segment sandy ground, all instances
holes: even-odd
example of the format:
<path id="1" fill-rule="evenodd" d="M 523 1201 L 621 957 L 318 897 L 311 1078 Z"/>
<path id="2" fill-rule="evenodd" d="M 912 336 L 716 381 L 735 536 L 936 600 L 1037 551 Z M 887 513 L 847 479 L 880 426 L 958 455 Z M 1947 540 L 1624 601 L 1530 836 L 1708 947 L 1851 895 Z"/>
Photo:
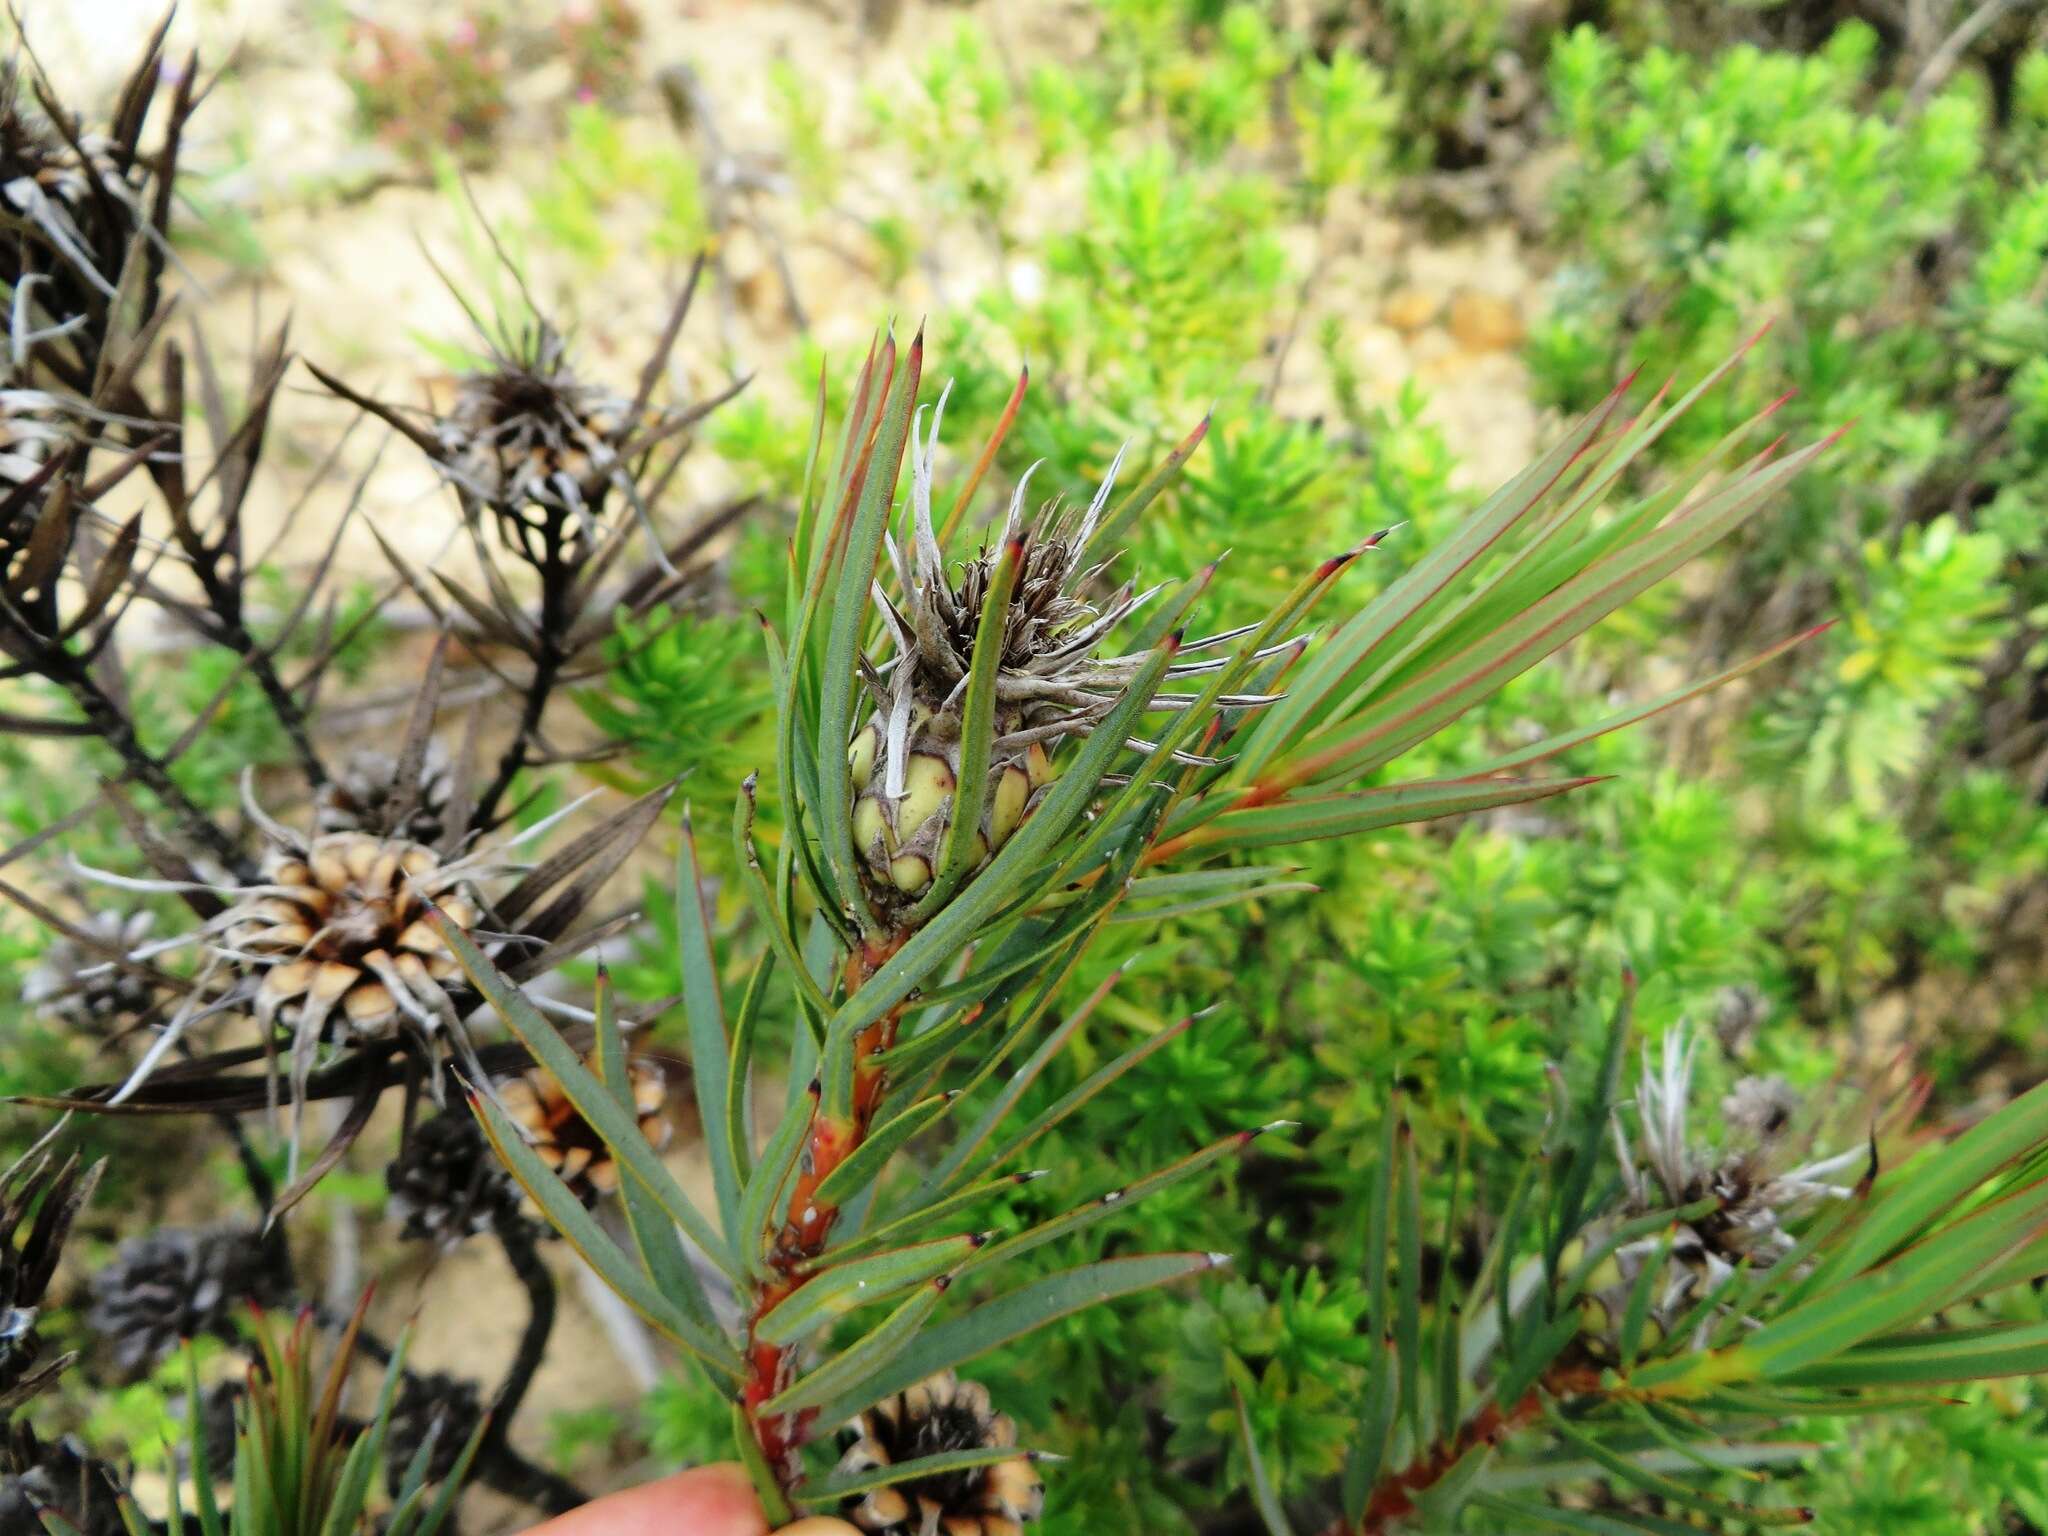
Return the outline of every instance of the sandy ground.
<path id="1" fill-rule="evenodd" d="M 189 0 L 175 21 L 176 38 L 232 71 L 198 126 L 193 163 L 237 167 L 209 189 L 251 219 L 263 249 L 260 265 L 196 262 L 199 318 L 227 354 L 246 350 L 252 315 L 272 326 L 289 315 L 297 351 L 388 397 L 415 399 L 441 382 L 417 340 L 461 337 L 464 317 L 425 254 L 460 258 L 458 205 L 432 186 L 385 179 L 396 167 L 352 130 L 350 93 L 336 66 L 334 7 L 301 0 Z M 1414 377 L 1430 392 L 1430 411 L 1474 482 L 1491 486 L 1524 463 L 1540 430 L 1516 347 L 1541 283 L 1515 230 L 1504 226 L 1437 243 L 1379 209 L 1359 203 L 1343 211 L 1330 229 L 1332 259 L 1305 337 L 1323 312 L 1342 313 L 1361 374 L 1384 400 Z M 910 3 L 888 42 L 873 42 L 823 7 L 741 1 L 644 4 L 643 75 L 686 61 L 704 78 L 728 144 L 774 148 L 783 132 L 764 75 L 770 60 L 787 57 L 816 88 L 830 132 L 853 135 L 862 89 L 894 82 L 958 11 Z M 416 1315 L 419 1364 L 491 1377 L 523 1326 L 524 1302 L 492 1247 L 474 1244 L 429 1266 L 413 1264 L 386 1278 L 379 1320 L 388 1329 Z M 408 556 L 431 565 L 449 548 L 453 522 L 431 474 L 403 444 L 375 464 L 373 434 L 359 431 L 282 549 L 289 560 L 322 540 L 355 477 L 369 471 L 362 510 Z M 882 314 L 930 312 L 942 350 L 948 309 L 999 274 L 966 264 L 888 294 L 832 244 L 793 239 L 789 257 L 816 336 L 840 357 L 857 350 Z M 675 273 L 626 258 L 595 275 L 536 260 L 536 288 L 579 318 L 590 361 L 622 382 L 630 379 L 664 314 Z M 633 1402 L 644 1382 L 618 1355 L 571 1273 L 574 1257 L 561 1252 L 562 1324 L 517 1434 L 533 1450 L 545 1444 L 546 1412 Z M 106 90 L 118 79 L 161 0 L 26 0 L 29 31 L 49 69 L 71 89 Z M 503 153 L 472 176 L 477 201 L 489 215 L 517 223 L 528 186 L 550 169 L 555 126 L 544 101 L 561 99 L 564 83 L 545 62 L 521 79 Z M 737 281 L 730 341 L 766 390 L 782 390 L 796 339 L 761 247 L 741 236 L 727 250 Z M 304 490 L 350 414 L 300 375 L 275 430 L 272 509 Z M 1032 0 L 1001 9 L 1009 47 L 1074 48 L 1061 6 Z M 715 313 L 695 316 L 678 365 L 685 388 L 711 390 L 726 378 Z M 1323 404 L 1309 345 L 1300 346 L 1285 403 L 1310 411 Z M 864 200 L 886 199 L 896 170 L 852 144 Z M 367 527 L 355 526 L 342 549 L 345 569 L 383 571 Z M 634 103 L 636 133 L 670 134 L 649 88 Z M 362 14 L 447 19 L 453 6 L 364 6 Z M 645 211 L 619 208 L 619 243 L 629 251 Z M 517 1528 L 504 1510 L 479 1511 L 473 1528 Z M 386 1235 L 366 1232 L 373 1269 Z"/>

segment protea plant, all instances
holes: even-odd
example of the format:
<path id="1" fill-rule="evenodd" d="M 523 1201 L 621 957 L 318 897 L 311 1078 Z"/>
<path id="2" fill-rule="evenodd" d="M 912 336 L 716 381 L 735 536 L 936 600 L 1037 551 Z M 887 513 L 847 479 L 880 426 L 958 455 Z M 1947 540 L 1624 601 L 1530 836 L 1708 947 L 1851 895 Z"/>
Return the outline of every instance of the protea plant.
<path id="1" fill-rule="evenodd" d="M 1758 1473 L 1809 1453 L 1787 1433 L 1801 1419 L 1877 1413 L 1959 1381 L 2033 1374 L 2043 1367 L 2043 1327 L 1999 1308 L 1999 1293 L 2027 1286 L 2048 1264 L 2048 1088 L 2036 1088 L 1971 1126 L 1908 1132 L 1926 1085 L 1856 1103 L 1869 1128 L 1867 1146 L 1791 1167 L 1783 1092 L 1753 1082 L 1726 1097 L 1718 1129 L 1694 1081 L 1696 1037 L 1681 1024 L 1649 1047 L 1633 1106 L 1623 1096 L 1633 984 L 1627 979 L 1584 1100 L 1559 1102 L 1514 1184 L 1484 1209 L 1491 1240 L 1469 1280 L 1448 1272 L 1425 1292 L 1419 1159 L 1397 1098 L 1383 1121 L 1365 1256 L 1371 1297 L 1364 1326 L 1384 1341 L 1355 1407 L 1357 1422 L 1341 1479 L 1288 1500 L 1272 1484 L 1247 1405 L 1257 1390 L 1242 1362 L 1231 1361 L 1253 1502 L 1270 1536 L 1383 1536 L 1448 1528 L 1645 1532 L 1702 1528 L 1752 1530 L 1811 1524 L 1814 1511 L 1770 1499 Z M 1599 1480 L 1614 1493 L 1592 1518 L 1581 1486 Z M 1640 1119 L 1640 1137 L 1621 1132 L 1624 1118 Z"/>
<path id="2" fill-rule="evenodd" d="M 805 1504 L 929 1522 L 952 1473 L 998 1463 L 1010 1448 L 884 1449 L 825 1477 L 806 1477 L 802 1452 L 824 1426 L 854 1422 L 1053 1316 L 1224 1263 L 1224 1254 L 1143 1254 L 1078 1265 L 991 1296 L 1001 1260 L 1093 1225 L 1235 1153 L 1272 1126 L 1248 1128 L 1010 1236 L 977 1228 L 976 1205 L 1036 1171 L 1013 1166 L 1032 1141 L 1194 1021 L 1184 1021 L 1099 1069 L 1045 1117 L 1010 1125 L 1017 1100 L 1114 984 L 1114 977 L 1047 1029 L 1077 963 L 1106 922 L 1297 888 L 1238 854 L 1544 797 L 1590 782 L 1515 772 L 1746 671 L 1764 657 L 1439 779 L 1386 783 L 1385 766 L 1739 524 L 1821 449 L 1724 455 L 1644 495 L 1626 495 L 1636 459 L 1707 386 L 1630 418 L 1621 391 L 1433 549 L 1311 642 L 1311 618 L 1381 536 L 1308 563 L 1291 591 L 1257 624 L 1196 640 L 1199 600 L 1215 567 L 1149 590 L 1119 570 L 1121 533 L 1154 503 L 1204 437 L 1205 423 L 1125 493 L 1114 462 L 1089 492 L 1035 515 L 1024 483 L 986 536 L 963 543 L 969 513 L 1025 385 L 938 515 L 939 409 L 922 425 L 921 340 L 872 348 L 829 457 L 820 416 L 796 521 L 782 621 L 765 636 L 780 703 L 774 783 L 784 832 L 772 859 L 755 845 L 753 780 L 734 809 L 734 867 L 769 946 L 735 1020 L 725 1017 L 691 831 L 679 867 L 681 959 L 694 1085 L 713 1176 L 715 1215 L 685 1196 L 641 1135 L 612 995 L 601 982 L 591 1064 L 449 919 L 438 919 L 458 959 L 617 1157 L 636 1256 L 596 1225 L 484 1083 L 474 1101 L 494 1144 L 534 1200 L 631 1303 L 703 1365 L 731 1396 L 739 1441 L 772 1515 Z M 787 1115 L 757 1138 L 745 1092 L 771 973 L 787 979 L 798 1013 Z M 725 1329 L 677 1227 L 742 1301 L 738 1332 Z M 1035 1502 L 1018 1496 L 940 1517 L 1020 1523 Z M 985 1086 L 976 1120 L 959 1122 L 960 1089 Z M 907 1148 L 917 1172 L 884 1177 Z"/>

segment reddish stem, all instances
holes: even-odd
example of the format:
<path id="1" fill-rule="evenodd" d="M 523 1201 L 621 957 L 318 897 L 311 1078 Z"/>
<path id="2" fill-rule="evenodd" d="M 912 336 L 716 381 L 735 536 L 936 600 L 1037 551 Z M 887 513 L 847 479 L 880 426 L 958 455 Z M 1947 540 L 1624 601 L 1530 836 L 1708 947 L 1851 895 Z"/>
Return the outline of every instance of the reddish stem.
<path id="1" fill-rule="evenodd" d="M 1558 1368 L 1546 1374 L 1543 1380 L 1508 1409 L 1492 1403 L 1459 1428 L 1458 1434 L 1438 1444 L 1432 1451 L 1400 1471 L 1383 1478 L 1375 1488 L 1355 1530 L 1340 1519 L 1330 1525 L 1322 1536 L 1382 1536 L 1392 1523 L 1416 1513 L 1419 1498 L 1446 1476 L 1464 1456 L 1483 1445 L 1495 1445 L 1541 1416 L 1545 1399 L 1579 1396 L 1599 1390 L 1599 1372 L 1584 1368 Z"/>
<path id="2" fill-rule="evenodd" d="M 796 1369 L 796 1349 L 759 1342 L 753 1335 L 759 1320 L 811 1278 L 800 1272 L 823 1252 L 839 1215 L 838 1208 L 817 1199 L 818 1186 L 864 1142 L 886 1087 L 886 1071 L 874 1059 L 894 1044 L 905 1002 L 854 1036 L 852 1111 L 845 1120 L 824 1116 L 814 1092 L 809 1131 L 769 1260 L 776 1276 L 758 1291 L 748 1324 L 748 1378 L 742 1395 L 759 1446 L 787 1489 L 801 1474 L 799 1451 L 808 1438 L 817 1410 L 807 1409 L 792 1415 L 761 1415 L 760 1406 L 787 1387 Z M 848 959 L 845 974 L 847 996 L 857 992 L 908 939 L 907 932 L 861 943 Z"/>

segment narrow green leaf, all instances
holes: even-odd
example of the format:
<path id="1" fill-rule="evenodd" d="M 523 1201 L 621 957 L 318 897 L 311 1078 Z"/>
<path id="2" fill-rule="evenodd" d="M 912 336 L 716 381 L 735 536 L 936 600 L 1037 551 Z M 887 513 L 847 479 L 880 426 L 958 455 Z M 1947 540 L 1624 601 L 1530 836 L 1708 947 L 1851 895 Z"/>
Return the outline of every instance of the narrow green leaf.
<path id="1" fill-rule="evenodd" d="M 800 1010 L 811 1033 L 822 1041 L 823 1020 L 831 1014 L 831 1004 L 804 961 L 776 903 L 760 863 L 751 832 L 755 811 L 755 777 L 749 774 L 736 795 L 733 819 L 733 841 L 735 860 L 752 907 L 768 935 L 770 945 L 791 976 Z"/>
<path id="2" fill-rule="evenodd" d="M 1022 536 L 1009 540 L 990 574 L 977 628 L 960 715 L 959 756 L 953 798 L 938 865 L 929 888 L 913 909 L 909 922 L 918 924 L 949 902 L 971 869 L 990 796 L 990 769 L 995 730 L 997 680 L 1006 639 L 1008 613 L 1025 556 L 1025 540 Z"/>
<path id="3" fill-rule="evenodd" d="M 871 1404 L 1076 1311 L 1227 1264 L 1228 1255 L 1176 1253 L 1123 1257 L 1095 1262 L 1041 1277 L 958 1318 L 928 1328 L 889 1365 L 819 1415 L 827 1422 L 843 1422 Z"/>
<path id="4" fill-rule="evenodd" d="M 489 1001 L 507 1027 L 559 1083 L 577 1112 L 591 1125 L 623 1169 L 645 1186 L 657 1203 L 735 1283 L 741 1276 L 727 1245 L 668 1172 L 638 1124 L 637 1116 L 621 1105 L 588 1069 L 560 1033 L 474 944 L 464 932 L 435 908 L 429 919 L 462 966 L 472 985 Z"/>
<path id="5" fill-rule="evenodd" d="M 1031 1119 L 995 1153 L 982 1162 L 981 1167 L 992 1168 L 1005 1164 L 1098 1095 L 1113 1082 L 1176 1039 L 1194 1023 L 1196 1016 L 1188 1016 L 1167 1026 L 1099 1069 L 1049 1107 Z"/>
<path id="6" fill-rule="evenodd" d="M 1245 1399 L 1244 1388 L 1233 1378 L 1231 1388 L 1240 1440 L 1246 1456 L 1253 1503 L 1270 1536 L 1295 1536 L 1288 1520 L 1259 1450 Z M 1227 1363 L 1239 1374 L 1249 1375 L 1233 1355 Z"/>
<path id="7" fill-rule="evenodd" d="M 1400 1350 L 1402 1379 L 1414 1384 L 1405 1397 L 1410 1433 L 1418 1444 L 1422 1439 L 1423 1384 L 1428 1380 L 1421 1354 L 1420 1296 L 1422 1243 L 1419 1175 L 1411 1130 L 1404 1117 L 1397 1128 L 1397 1194 L 1395 1214 L 1396 1277 L 1397 1281 L 1395 1335 Z"/>
<path id="8" fill-rule="evenodd" d="M 1399 1413 L 1400 1387 L 1400 1360 L 1398 1347 L 1391 1335 L 1385 1335 L 1374 1361 L 1366 1388 L 1356 1435 L 1348 1450 L 1342 1480 L 1342 1499 L 1347 1518 L 1354 1523 L 1360 1520 L 1388 1462 Z"/>
<path id="9" fill-rule="evenodd" d="M 1107 975 L 1080 1005 L 1049 1035 L 1005 1084 L 973 1126 L 952 1148 L 922 1185 L 919 1194 L 943 1190 L 951 1184 L 976 1176 L 976 1169 L 990 1166 L 999 1159 L 977 1159 L 977 1154 L 1042 1073 L 1120 980 L 1123 973 L 1121 966 Z"/>
<path id="10" fill-rule="evenodd" d="M 811 1128 L 813 1115 L 800 1104 L 789 1106 L 743 1190 L 740 1236 L 742 1254 L 754 1274 L 766 1275 L 766 1257 L 773 1238 L 769 1223 L 779 1211 L 781 1194 Z M 816 1107 L 816 1079 L 810 1083 L 811 1107 Z M 792 1031 L 798 1041 L 808 1041 L 808 1035 L 802 1031 Z"/>
<path id="11" fill-rule="evenodd" d="M 554 1226 L 603 1280 L 656 1328 L 718 1371 L 735 1378 L 742 1372 L 739 1358 L 728 1341 L 704 1328 L 658 1290 L 644 1271 L 617 1246 L 553 1171 L 527 1147 L 515 1123 L 488 1097 L 474 1093 L 469 1101 L 497 1155 Z"/>
<path id="12" fill-rule="evenodd" d="M 755 1322 L 753 1334 L 758 1341 L 779 1347 L 791 1345 L 857 1308 L 879 1302 L 955 1268 L 984 1241 L 979 1234 L 943 1237 L 811 1272 L 802 1285 Z"/>
<path id="13" fill-rule="evenodd" d="M 1040 805 L 1013 834 L 991 863 L 842 1005 L 828 1027 L 824 1075 L 826 1111 L 841 1114 L 850 1102 L 854 1036 L 905 1000 L 913 989 L 951 960 L 985 920 L 1006 904 L 1006 895 L 1035 870 L 1084 813 L 1110 761 L 1120 751 L 1132 725 L 1178 647 L 1178 641 L 1171 639 L 1151 654 L 1122 697 L 1078 749 Z"/>
<path id="14" fill-rule="evenodd" d="M 869 1469 L 859 1473 L 827 1476 L 806 1483 L 797 1488 L 797 1497 L 804 1502 L 829 1507 L 844 1499 L 882 1488 L 1009 1461 L 1022 1454 L 1040 1460 L 1037 1455 L 1006 1446 L 987 1446 L 970 1449 L 942 1452 Z"/>
<path id="15" fill-rule="evenodd" d="M 735 1400 L 731 1407 L 734 1440 L 740 1462 L 747 1472 L 768 1523 L 777 1528 L 794 1520 L 794 1513 L 756 1438 L 744 1404 Z"/>
<path id="16" fill-rule="evenodd" d="M 940 1275 L 918 1289 L 858 1341 L 823 1362 L 762 1405 L 761 1413 L 779 1415 L 819 1407 L 840 1395 L 857 1390 L 864 1380 L 880 1370 L 909 1344 L 944 1297 L 949 1277 Z"/>
<path id="17" fill-rule="evenodd" d="M 1242 1153 L 1255 1139 L 1270 1131 L 1296 1124 L 1288 1121 L 1275 1121 L 1263 1126 L 1226 1136 L 1186 1157 L 1102 1195 L 1086 1204 L 984 1247 L 962 1266 L 961 1275 L 1012 1259 L 1050 1242 L 1070 1235 L 1126 1210 L 1150 1195 L 1184 1181 L 1226 1157 Z"/>
<path id="18" fill-rule="evenodd" d="M 678 917 L 678 961 L 691 1057 L 693 1085 L 722 1226 L 729 1236 L 736 1227 L 739 1207 L 739 1173 L 734 1161 L 729 1123 L 728 1079 L 731 1045 L 725 1022 L 720 980 L 711 940 L 712 918 L 706 906 L 690 811 L 685 807 L 678 849 L 675 898 Z"/>
<path id="19" fill-rule="evenodd" d="M 731 1157 L 737 1179 L 743 1187 L 750 1174 L 756 1138 L 751 1098 L 752 1062 L 768 987 L 774 973 L 775 959 L 773 948 L 763 953 L 755 965 L 734 1024 L 726 1078 L 727 1092 L 726 1123 Z M 743 1249 L 747 1236 L 735 1210 L 728 1235 L 737 1252 Z"/>
<path id="20" fill-rule="evenodd" d="M 631 1234 L 649 1276 L 658 1291 L 682 1309 L 713 1337 L 720 1331 L 707 1294 L 677 1235 L 675 1224 L 636 1179 L 621 1180 L 621 1196 Z M 596 982 L 595 1017 L 596 1058 L 605 1085 L 621 1105 L 632 1106 L 632 1095 L 625 1042 L 616 1017 L 615 995 L 608 972 L 600 968 Z"/>
<path id="21" fill-rule="evenodd" d="M 824 1204 L 838 1207 L 879 1178 L 889 1159 L 910 1139 L 934 1123 L 958 1096 L 950 1091 L 915 1103 L 872 1129 L 861 1145 L 820 1182 L 816 1197 Z"/>
<path id="22" fill-rule="evenodd" d="M 1761 1506 L 1746 1504 L 1703 1492 L 1646 1466 L 1643 1462 L 1610 1449 L 1597 1438 L 1579 1428 L 1558 1411 L 1553 1401 L 1545 1400 L 1545 1419 L 1551 1430 L 1581 1454 L 1621 1480 L 1682 1507 L 1747 1524 L 1772 1527 L 1810 1524 L 1814 1511 L 1802 1506 Z"/>
<path id="23" fill-rule="evenodd" d="M 825 859 L 844 902 L 850 905 L 864 932 L 878 932 L 877 921 L 862 891 L 852 827 L 852 794 L 847 752 L 851 740 L 854 702 L 860 691 L 858 664 L 872 586 L 913 417 L 921 372 L 923 341 L 921 332 L 913 341 L 885 402 L 859 490 L 829 622 L 819 702 L 817 767 L 820 837 Z"/>

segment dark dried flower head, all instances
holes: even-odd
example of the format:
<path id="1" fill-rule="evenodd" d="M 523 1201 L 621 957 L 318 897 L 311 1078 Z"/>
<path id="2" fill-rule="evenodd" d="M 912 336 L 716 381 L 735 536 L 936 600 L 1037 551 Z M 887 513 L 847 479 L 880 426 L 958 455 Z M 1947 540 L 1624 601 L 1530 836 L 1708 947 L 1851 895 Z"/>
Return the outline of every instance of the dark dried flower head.
<path id="1" fill-rule="evenodd" d="M 352 754 L 315 795 L 315 827 L 319 833 L 359 832 L 378 837 L 398 837 L 431 847 L 439 846 L 447 827 L 454 787 L 454 767 L 446 752 L 433 742 L 409 784 L 400 757 L 371 749 Z"/>
<path id="2" fill-rule="evenodd" d="M 478 1383 L 440 1372 L 408 1372 L 402 1378 L 389 1423 L 384 1456 L 386 1484 L 393 1495 L 399 1491 L 416 1456 L 431 1441 L 424 1480 L 432 1485 L 446 1482 L 485 1411 Z"/>
<path id="3" fill-rule="evenodd" d="M 112 1034 L 152 1011 L 157 1001 L 157 987 L 145 976 L 125 967 L 115 957 L 137 952 L 147 944 L 156 916 L 147 910 L 128 912 L 104 910 L 91 914 L 82 926 L 95 942 L 89 945 L 62 935 L 52 940 L 22 981 L 21 1000 L 50 1017 L 80 1030 Z"/>
<path id="4" fill-rule="evenodd" d="M 80 1536 L 125 1536 L 127 1529 L 118 1504 L 125 1485 L 115 1467 L 91 1455 L 83 1442 L 71 1435 L 54 1442 L 40 1442 L 25 1424 L 11 1425 L 4 1454 L 0 1454 L 0 1532 L 8 1536 L 40 1536 L 48 1529 L 40 1515 L 45 1509 L 59 1516 Z"/>
<path id="5" fill-rule="evenodd" d="M 1022 1451 L 995 1462 L 888 1486 L 846 1499 L 843 1514 L 857 1526 L 878 1536 L 1016 1536 L 1042 1513 L 1043 1483 L 1031 1454 Z M 959 1381 L 949 1370 L 878 1403 L 854 1419 L 843 1433 L 844 1451 L 836 1470 L 840 1475 L 852 1475 L 943 1453 L 1016 1446 L 1016 1430 L 1009 1416 L 993 1413 L 988 1393 L 979 1383 Z"/>
<path id="6" fill-rule="evenodd" d="M 204 1334 L 232 1337 L 236 1315 L 251 1305 L 276 1305 L 285 1299 L 274 1250 L 253 1229 L 225 1226 L 206 1229 L 165 1228 L 124 1242 L 114 1259 L 91 1277 L 87 1325 L 106 1340 L 114 1370 L 126 1380 L 144 1375 L 167 1357 L 182 1340 Z"/>
<path id="7" fill-rule="evenodd" d="M 565 340 L 546 320 L 538 320 L 495 346 L 488 366 L 461 378 L 452 407 L 435 425 L 444 475 L 472 497 L 506 516 L 527 518 L 535 511 L 571 514 L 580 519 L 593 515 L 620 471 L 620 446 L 631 434 L 631 402 L 582 380 L 569 365 Z"/>
<path id="8" fill-rule="evenodd" d="M 1110 633 L 1161 589 L 1140 592 L 1129 583 L 1098 603 L 1085 593 L 1103 567 L 1094 539 L 1122 462 L 1121 451 L 1086 506 L 1049 506 L 1026 532 L 1027 474 L 1017 487 L 998 537 L 972 560 L 949 570 L 936 537 L 930 501 L 943 396 L 927 438 L 919 421 L 912 469 L 911 550 L 888 544 L 903 607 L 884 597 L 880 606 L 896 652 L 886 664 L 863 672 L 875 709 L 848 749 L 855 791 L 854 832 L 874 893 L 886 911 L 922 894 L 933 877 L 958 788 L 967 680 L 988 592 L 1004 560 L 1016 561 L 1014 588 L 1003 622 L 995 687 L 995 736 L 986 784 L 965 787 L 979 807 L 975 868 L 998 851 L 1036 806 L 1056 773 L 1049 753 L 1061 739 L 1088 735 L 1123 694 L 1145 662 L 1144 654 L 1102 655 Z M 1182 643 L 1184 655 L 1220 645 L 1247 632 L 1242 629 Z M 1221 659 L 1176 663 L 1167 675 L 1182 678 L 1222 667 Z M 1193 696 L 1160 691 L 1151 702 L 1157 712 L 1186 707 Z M 1271 701 L 1263 696 L 1224 696 L 1225 707 L 1253 707 Z M 1175 754 L 1191 764 L 1210 760 Z"/>
<path id="9" fill-rule="evenodd" d="M 538 1156 L 559 1174 L 579 1200 L 588 1206 L 617 1190 L 622 1172 L 602 1137 L 575 1108 L 557 1079 L 538 1065 L 520 1077 L 497 1086 L 497 1097 Z M 664 1074 L 656 1064 L 637 1060 L 628 1064 L 629 1083 L 641 1133 L 657 1151 L 666 1146 L 672 1129 L 666 1117 L 666 1086 Z"/>
<path id="10" fill-rule="evenodd" d="M 401 1223 L 403 1237 L 446 1246 L 483 1231 L 519 1209 L 522 1199 L 514 1181 L 494 1156 L 467 1106 L 457 1106 L 433 1114 L 414 1127 L 385 1171 L 389 1214 Z"/>

